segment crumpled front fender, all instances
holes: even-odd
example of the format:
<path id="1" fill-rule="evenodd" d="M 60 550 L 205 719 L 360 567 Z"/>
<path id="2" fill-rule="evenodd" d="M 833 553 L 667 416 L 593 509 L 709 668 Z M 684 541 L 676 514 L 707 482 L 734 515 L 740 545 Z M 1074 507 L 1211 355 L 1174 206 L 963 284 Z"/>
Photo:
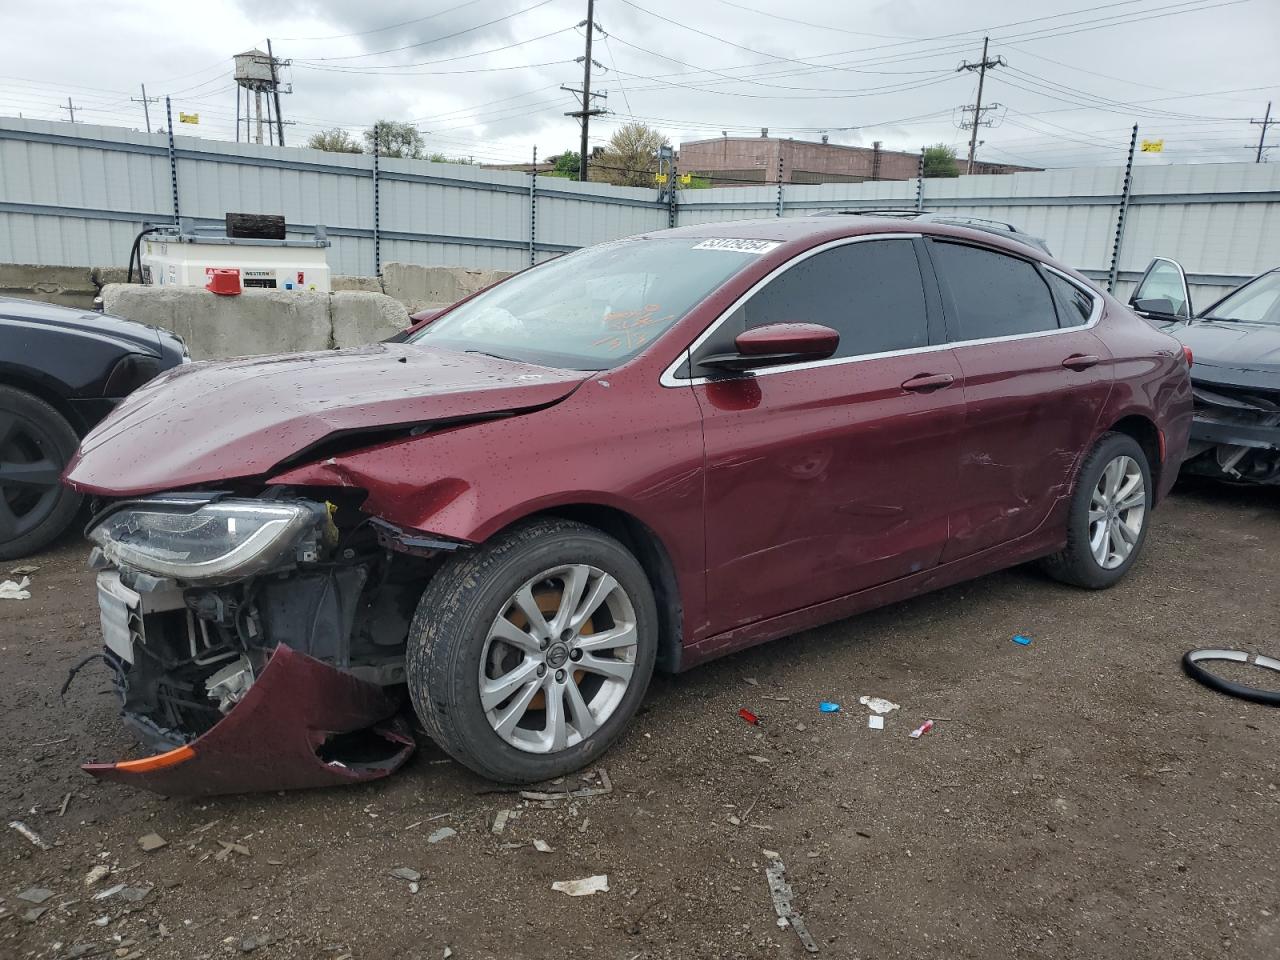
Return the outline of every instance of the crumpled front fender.
<path id="1" fill-rule="evenodd" d="M 191 743 L 162 754 L 131 761 L 83 764 L 83 770 L 98 778 L 133 785 L 167 795 L 196 796 L 341 785 L 377 779 L 398 770 L 416 747 L 405 722 L 398 718 L 399 704 L 377 687 L 281 644 L 241 701 L 220 721 Z M 366 731 L 367 737 L 349 737 Z"/>

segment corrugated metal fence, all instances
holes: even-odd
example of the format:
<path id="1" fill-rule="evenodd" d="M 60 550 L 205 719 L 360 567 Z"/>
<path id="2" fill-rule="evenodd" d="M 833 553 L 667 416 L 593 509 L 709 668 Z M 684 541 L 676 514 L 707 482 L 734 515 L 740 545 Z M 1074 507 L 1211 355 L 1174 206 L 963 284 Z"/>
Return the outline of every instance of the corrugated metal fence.
<path id="1" fill-rule="evenodd" d="M 226 211 L 284 213 L 291 233 L 304 237 L 323 224 L 334 242 L 329 261 L 335 273 L 369 275 L 387 261 L 513 269 L 574 248 L 670 225 L 674 213 L 654 189 L 617 187 L 420 161 L 370 157 L 178 137 L 142 134 L 111 127 L 0 118 L 0 261 L 72 265 L 124 265 L 133 236 L 142 222 L 169 222 L 177 213 L 200 224 L 221 223 Z M 894 207 L 923 208 L 1004 220 L 1045 239 L 1059 258 L 1103 282 L 1111 269 L 1124 169 L 1083 168 L 1009 175 L 851 184 L 765 186 L 680 192 L 673 219 L 681 225 L 763 216 L 804 216 L 823 211 Z M 1118 294 L 1124 295 L 1153 254 L 1179 258 L 1191 275 L 1200 305 L 1261 270 L 1280 264 L 1280 163 L 1137 166 L 1120 250 Z"/>

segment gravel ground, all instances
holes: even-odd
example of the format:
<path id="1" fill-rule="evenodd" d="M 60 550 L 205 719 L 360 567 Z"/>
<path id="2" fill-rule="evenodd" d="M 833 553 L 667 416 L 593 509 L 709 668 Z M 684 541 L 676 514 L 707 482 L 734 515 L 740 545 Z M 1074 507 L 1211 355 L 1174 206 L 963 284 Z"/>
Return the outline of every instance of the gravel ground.
<path id="1" fill-rule="evenodd" d="M 823 956 L 846 958 L 1259 958 L 1280 956 L 1280 712 L 1208 692 L 1181 675 L 1178 659 L 1188 647 L 1213 645 L 1280 652 L 1280 491 L 1186 485 L 1156 514 L 1143 561 L 1118 588 L 1087 594 L 1017 569 L 760 647 L 678 677 L 657 677 L 641 714 L 604 760 L 614 789 L 610 795 L 544 804 L 497 792 L 428 745 L 396 777 L 364 787 L 190 802 L 92 782 L 76 768 L 83 759 L 113 759 L 133 751 L 102 672 L 88 668 L 64 704 L 57 693 L 69 667 L 98 646 L 96 603 L 82 545 L 70 542 L 35 558 L 31 601 L 0 601 L 0 796 L 6 821 L 20 819 L 53 846 L 41 851 L 11 829 L 0 829 L 0 958 L 98 957 L 429 958 L 792 958 L 806 955 L 794 931 L 778 927 L 765 879 L 766 849 L 781 854 L 796 901 Z M 551 882 L 607 874 L 609 891 L 577 899 L 552 890 Z M 881 695 L 901 704 L 881 731 L 868 730 L 861 694 Z M 53 891 L 40 909 L 18 895 L 34 886 Z M 927 717 L 946 717 L 918 741 L 906 735 Z M 158 832 L 168 845 L 145 853 L 138 838 Z M 519 810 L 499 836 L 491 826 L 500 810 Z M 422 874 L 416 887 L 390 873 L 401 866 Z M 761 716 L 759 728 L 738 719 L 741 706 Z M 840 701 L 842 713 L 820 714 L 822 699 Z M 1010 643 L 1015 632 L 1034 638 L 1030 647 Z M 111 871 L 88 885 L 92 867 Z M 431 842 L 442 826 L 457 833 Z"/>

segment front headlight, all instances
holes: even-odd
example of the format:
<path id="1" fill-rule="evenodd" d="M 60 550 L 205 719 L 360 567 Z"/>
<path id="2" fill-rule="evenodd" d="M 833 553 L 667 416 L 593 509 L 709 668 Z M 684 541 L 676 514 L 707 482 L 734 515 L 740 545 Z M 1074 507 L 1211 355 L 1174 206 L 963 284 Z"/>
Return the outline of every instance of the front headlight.
<path id="1" fill-rule="evenodd" d="M 324 505 L 307 502 L 278 503 L 244 499 L 226 499 L 191 508 L 172 501 L 136 501 L 108 515 L 89 532 L 89 538 L 100 546 L 106 559 L 114 564 L 191 583 L 211 584 L 241 579 L 296 559 L 300 552 L 314 559 L 318 534 L 327 515 Z"/>

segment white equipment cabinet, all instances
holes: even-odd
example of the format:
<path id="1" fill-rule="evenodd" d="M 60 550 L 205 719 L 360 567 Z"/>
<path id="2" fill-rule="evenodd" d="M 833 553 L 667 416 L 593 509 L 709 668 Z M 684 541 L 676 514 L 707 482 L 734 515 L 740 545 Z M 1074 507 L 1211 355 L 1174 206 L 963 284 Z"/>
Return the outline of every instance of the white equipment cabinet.
<path id="1" fill-rule="evenodd" d="M 179 226 L 148 234 L 142 240 L 140 257 L 143 283 L 161 286 L 207 287 L 215 270 L 238 270 L 240 289 L 310 290 L 327 293 L 331 291 L 330 269 L 327 262 L 327 252 L 330 242 L 323 227 L 317 227 L 314 239 L 265 239 L 231 238 L 222 233 L 200 231 L 184 221 Z"/>

